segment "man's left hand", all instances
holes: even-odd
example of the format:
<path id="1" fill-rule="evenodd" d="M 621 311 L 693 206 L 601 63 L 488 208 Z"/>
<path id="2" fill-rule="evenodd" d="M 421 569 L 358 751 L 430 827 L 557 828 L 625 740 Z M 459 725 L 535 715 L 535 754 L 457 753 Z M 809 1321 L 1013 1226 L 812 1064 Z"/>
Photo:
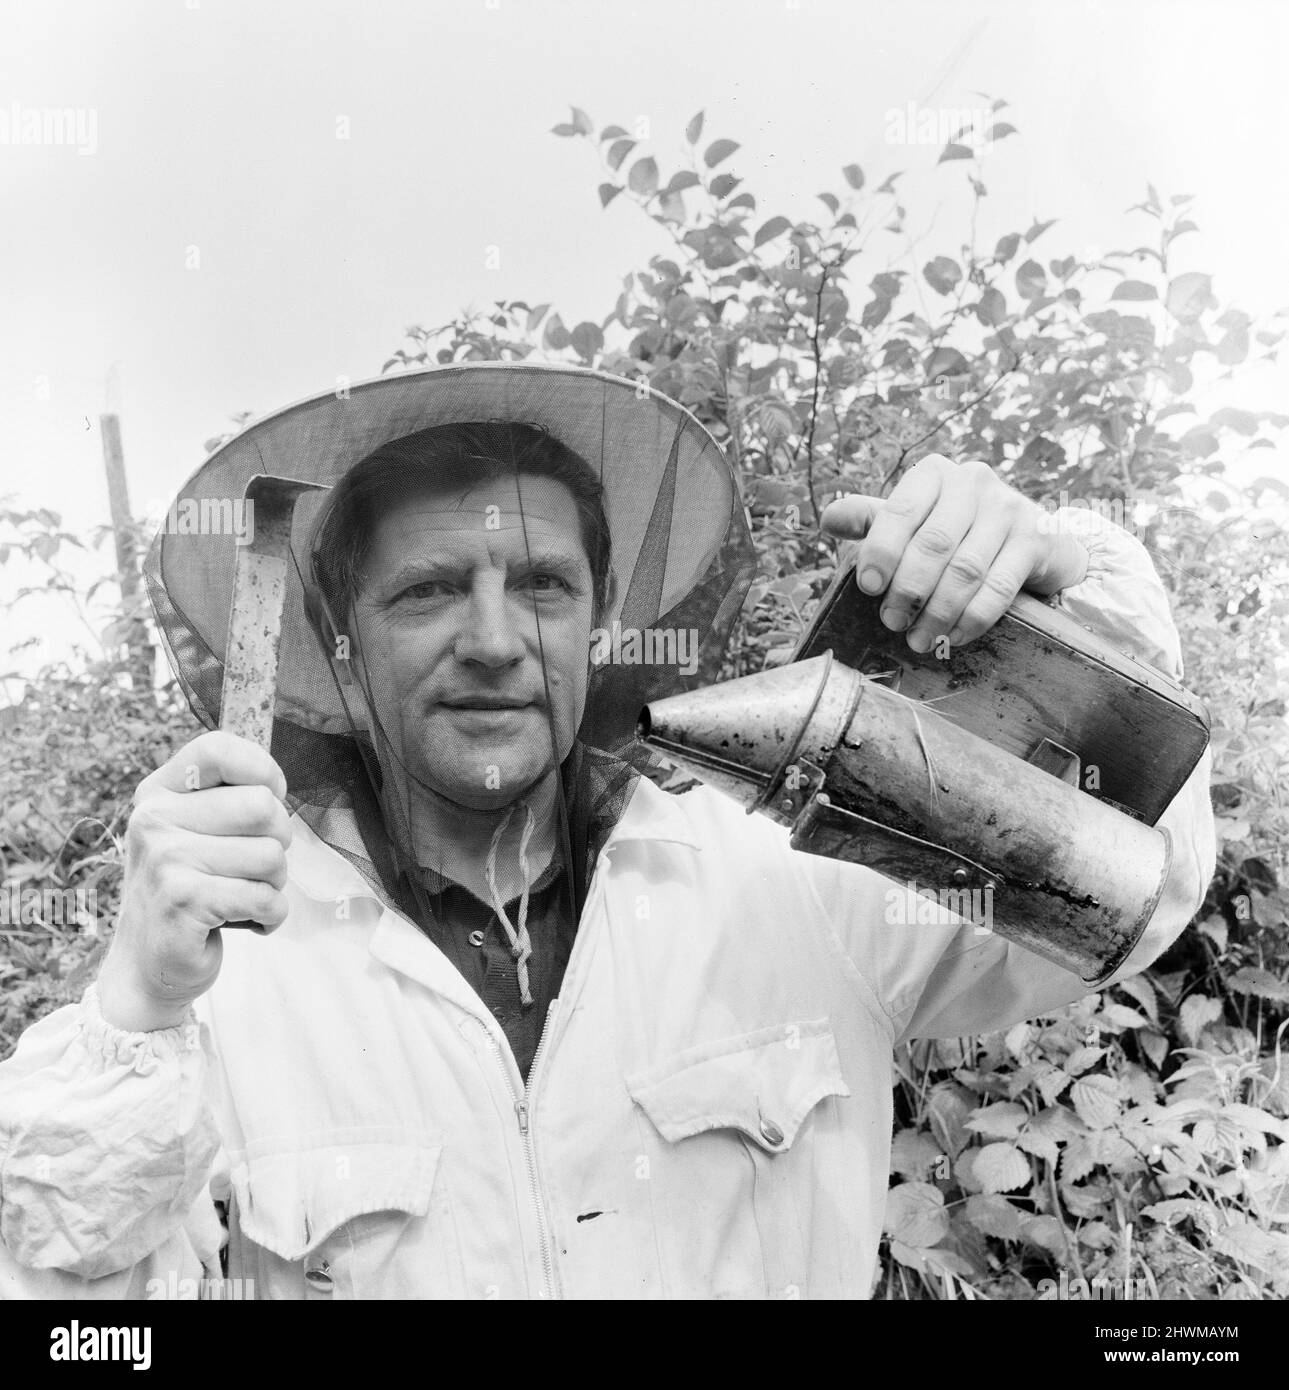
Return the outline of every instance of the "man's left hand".
<path id="1" fill-rule="evenodd" d="M 886 595 L 880 611 L 883 622 L 894 631 L 906 631 L 910 648 L 923 653 L 942 637 L 954 647 L 972 641 L 994 625 L 1022 589 L 1046 596 L 1080 582 L 1086 574 L 1089 554 L 1077 537 L 1058 533 L 1039 506 L 999 479 L 986 463 L 973 461 L 956 464 L 940 455 L 929 455 L 909 470 L 887 499 L 856 495 L 835 500 L 822 512 L 821 527 L 838 538 L 858 542 L 856 578 L 865 593 Z"/>

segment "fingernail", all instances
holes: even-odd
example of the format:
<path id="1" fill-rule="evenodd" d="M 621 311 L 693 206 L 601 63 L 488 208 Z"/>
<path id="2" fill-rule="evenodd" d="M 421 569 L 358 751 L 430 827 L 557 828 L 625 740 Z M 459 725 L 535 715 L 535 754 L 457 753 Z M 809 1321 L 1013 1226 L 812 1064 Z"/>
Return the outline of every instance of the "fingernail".
<path id="1" fill-rule="evenodd" d="M 871 567 L 863 570 L 859 580 L 860 586 L 863 591 L 870 594 L 875 594 L 880 591 L 883 586 L 883 578 L 880 571 Z"/>
<path id="2" fill-rule="evenodd" d="M 893 631 L 904 631 L 909 625 L 909 616 L 903 611 L 888 607 L 881 610 L 881 617 L 884 624 Z"/>
<path id="3" fill-rule="evenodd" d="M 930 635 L 924 632 L 914 632 L 908 636 L 908 644 L 911 650 L 920 654 L 926 652 L 930 645 Z"/>
<path id="4" fill-rule="evenodd" d="M 962 638 L 962 628 L 956 627 L 949 632 L 947 640 L 951 646 L 960 644 Z"/>

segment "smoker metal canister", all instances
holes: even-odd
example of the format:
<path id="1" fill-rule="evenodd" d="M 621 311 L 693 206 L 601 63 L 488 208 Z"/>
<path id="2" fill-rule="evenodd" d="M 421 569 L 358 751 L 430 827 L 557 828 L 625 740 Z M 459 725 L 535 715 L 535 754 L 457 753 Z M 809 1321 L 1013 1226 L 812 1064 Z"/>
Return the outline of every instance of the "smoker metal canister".
<path id="1" fill-rule="evenodd" d="M 868 865 L 954 906 L 968 892 L 986 895 L 992 930 L 1096 984 L 1113 974 L 1139 940 L 1161 895 L 1170 860 L 1168 834 L 1131 818 L 838 662 L 829 654 L 657 702 L 646 710 L 641 727 L 647 741 L 744 804 L 792 827 L 794 847 Z"/>

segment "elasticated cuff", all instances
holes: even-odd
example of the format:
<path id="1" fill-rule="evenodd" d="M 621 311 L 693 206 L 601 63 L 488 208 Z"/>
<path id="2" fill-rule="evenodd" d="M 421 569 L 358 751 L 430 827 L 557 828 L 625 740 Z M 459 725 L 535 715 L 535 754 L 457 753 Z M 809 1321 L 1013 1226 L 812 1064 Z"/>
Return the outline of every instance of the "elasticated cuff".
<path id="1" fill-rule="evenodd" d="M 200 1051 L 200 1027 L 191 1005 L 183 1022 L 170 1028 L 144 1032 L 133 1032 L 113 1027 L 102 1018 L 96 983 L 91 984 L 82 997 L 78 1030 L 81 1043 L 89 1054 L 106 1065 L 121 1065 L 141 1075 L 150 1074 L 161 1063 L 178 1059 L 185 1054 Z"/>

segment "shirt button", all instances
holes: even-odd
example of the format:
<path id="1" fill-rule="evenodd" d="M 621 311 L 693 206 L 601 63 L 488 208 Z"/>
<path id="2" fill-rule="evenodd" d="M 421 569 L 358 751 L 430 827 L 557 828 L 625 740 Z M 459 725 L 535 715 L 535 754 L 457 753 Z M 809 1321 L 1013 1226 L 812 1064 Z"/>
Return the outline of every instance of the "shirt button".
<path id="1" fill-rule="evenodd" d="M 484 931 L 476 929 L 470 932 L 468 938 L 470 945 L 477 948 L 482 946 L 484 941 Z"/>
<path id="2" fill-rule="evenodd" d="M 779 1146 L 784 1141 L 784 1134 L 780 1127 L 772 1121 L 767 1119 L 762 1119 L 760 1126 L 760 1133 L 767 1143 L 772 1146 Z"/>
<path id="3" fill-rule="evenodd" d="M 321 1292 L 332 1292 L 333 1282 L 328 1262 L 324 1260 L 319 1265 L 306 1269 L 304 1277 L 313 1288 Z"/>

